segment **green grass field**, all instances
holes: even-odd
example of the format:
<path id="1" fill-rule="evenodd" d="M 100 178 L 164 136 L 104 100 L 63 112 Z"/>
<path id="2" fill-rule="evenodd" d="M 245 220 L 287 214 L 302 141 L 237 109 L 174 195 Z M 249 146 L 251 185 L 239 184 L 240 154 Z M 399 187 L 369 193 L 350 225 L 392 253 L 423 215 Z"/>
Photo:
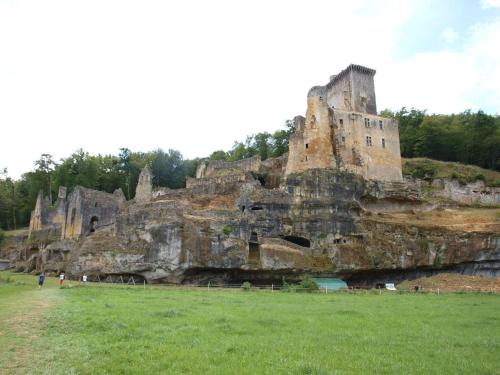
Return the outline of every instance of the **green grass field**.
<path id="1" fill-rule="evenodd" d="M 195 290 L 155 287 L 106 287 L 91 285 L 85 287 L 57 288 L 55 279 L 49 279 L 46 289 L 37 290 L 35 277 L 0 272 L 0 338 L 0 373 L 71 374 L 381 374 L 500 374 L 500 296 L 491 294 L 444 294 L 439 295 L 374 293 L 360 294 L 339 293 L 319 294 L 229 290 Z"/>

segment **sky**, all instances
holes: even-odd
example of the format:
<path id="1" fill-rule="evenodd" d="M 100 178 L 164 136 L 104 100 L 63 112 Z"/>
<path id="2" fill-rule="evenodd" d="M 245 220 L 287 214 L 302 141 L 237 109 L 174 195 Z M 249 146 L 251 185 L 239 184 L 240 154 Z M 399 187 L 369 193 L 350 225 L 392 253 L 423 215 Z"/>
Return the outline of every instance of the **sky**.
<path id="1" fill-rule="evenodd" d="M 34 162 L 43 153 L 50 153 L 56 162 L 81 148 L 93 154 L 117 154 L 122 146 L 137 151 L 177 149 L 187 158 L 203 157 L 218 149 L 229 150 L 234 142 L 254 133 L 281 129 L 286 120 L 305 113 L 307 91 L 313 86 L 327 83 L 329 77 L 353 63 L 376 69 L 375 83 L 378 109 L 399 109 L 404 106 L 445 114 L 480 109 L 490 114 L 500 114 L 500 0 L 385 0 L 371 1 L 295 0 L 209 1 L 45 0 L 24 1 L 0 0 L 0 168 L 7 167 L 9 176 L 17 178 L 34 168 Z"/>

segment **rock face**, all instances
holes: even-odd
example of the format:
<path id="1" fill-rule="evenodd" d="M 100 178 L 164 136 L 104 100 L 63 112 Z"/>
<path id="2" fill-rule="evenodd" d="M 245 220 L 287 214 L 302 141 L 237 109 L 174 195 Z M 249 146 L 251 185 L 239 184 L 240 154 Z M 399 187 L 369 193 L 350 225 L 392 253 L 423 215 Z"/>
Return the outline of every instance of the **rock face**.
<path id="1" fill-rule="evenodd" d="M 50 225 L 32 231 L 29 239 L 16 243 L 17 254 L 9 258 L 16 269 L 28 271 L 44 269 L 47 273 L 65 270 L 70 276 L 86 273 L 92 277 L 125 277 L 130 276 L 152 282 L 193 283 L 220 282 L 235 283 L 249 280 L 255 283 L 279 283 L 283 277 L 293 279 L 303 274 L 335 275 L 346 279 L 348 283 L 371 285 L 377 281 L 419 276 L 441 270 L 453 270 L 470 274 L 500 276 L 500 225 L 497 208 L 459 208 L 456 203 L 441 204 L 422 197 L 419 181 L 392 182 L 366 181 L 361 176 L 338 169 L 311 169 L 284 177 L 284 160 L 267 160 L 257 167 L 251 163 L 253 171 L 228 166 L 211 172 L 210 176 L 192 180 L 186 189 L 174 190 L 162 189 L 152 192 L 150 199 L 125 202 L 115 195 L 76 188 L 68 200 L 68 207 L 73 207 L 78 200 L 85 218 L 94 214 L 93 210 L 100 208 L 106 224 L 80 231 L 79 235 L 61 237 L 62 227 Z M 277 175 L 280 185 L 275 188 Z M 71 219 L 71 208 L 66 222 Z"/>

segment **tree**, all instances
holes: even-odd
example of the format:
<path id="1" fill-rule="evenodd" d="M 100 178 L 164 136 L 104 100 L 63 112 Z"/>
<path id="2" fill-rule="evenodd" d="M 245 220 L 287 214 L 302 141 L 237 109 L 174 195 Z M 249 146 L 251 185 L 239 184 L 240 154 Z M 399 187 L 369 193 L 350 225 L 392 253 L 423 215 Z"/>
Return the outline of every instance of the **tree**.
<path id="1" fill-rule="evenodd" d="M 41 155 L 39 160 L 35 161 L 35 167 L 36 165 L 35 173 L 41 174 L 41 178 L 46 181 L 46 185 L 43 190 L 49 194 L 49 199 L 52 204 L 52 172 L 53 174 L 55 164 L 50 154 L 45 154 L 45 153 Z"/>

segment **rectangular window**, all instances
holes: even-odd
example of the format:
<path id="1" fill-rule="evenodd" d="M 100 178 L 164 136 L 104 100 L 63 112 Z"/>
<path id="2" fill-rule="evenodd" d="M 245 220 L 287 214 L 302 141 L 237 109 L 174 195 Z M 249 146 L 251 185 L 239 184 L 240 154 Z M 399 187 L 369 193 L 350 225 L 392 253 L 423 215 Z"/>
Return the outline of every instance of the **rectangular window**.
<path id="1" fill-rule="evenodd" d="M 341 126 L 342 124 L 343 126 L 343 119 L 341 119 L 339 121 Z"/>
<path id="2" fill-rule="evenodd" d="M 341 140 L 343 145 L 344 143 L 345 145 L 345 136 L 342 136 Z"/>
<path id="3" fill-rule="evenodd" d="M 382 138 L 382 147 L 385 148 L 386 146 L 385 140 L 386 139 Z"/>
<path id="4" fill-rule="evenodd" d="M 370 127 L 370 119 L 366 118 L 364 120 L 365 127 L 368 128 Z"/>
<path id="5" fill-rule="evenodd" d="M 366 136 L 366 145 L 368 146 L 372 146 L 372 137 L 370 136 Z"/>
<path id="6" fill-rule="evenodd" d="M 381 120 L 379 120 L 379 126 L 380 130 L 383 130 L 383 121 Z"/>
<path id="7" fill-rule="evenodd" d="M 307 143 L 305 146 L 307 150 L 309 145 Z"/>

